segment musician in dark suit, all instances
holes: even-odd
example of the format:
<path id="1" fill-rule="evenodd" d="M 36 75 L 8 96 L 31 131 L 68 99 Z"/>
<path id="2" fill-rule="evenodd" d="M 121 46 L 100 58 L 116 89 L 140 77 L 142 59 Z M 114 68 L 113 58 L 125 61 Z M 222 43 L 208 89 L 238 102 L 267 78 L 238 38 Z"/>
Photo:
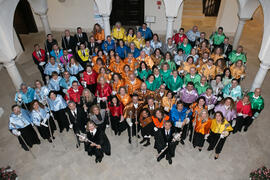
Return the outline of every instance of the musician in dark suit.
<path id="1" fill-rule="evenodd" d="M 90 36 L 88 45 L 89 53 L 92 57 L 93 53 L 95 53 L 95 48 L 98 47 L 101 49 L 100 45 L 98 45 L 98 42 L 97 44 L 94 38 L 94 36 Z"/>
<path id="2" fill-rule="evenodd" d="M 76 41 L 75 37 L 70 35 L 70 31 L 69 30 L 65 30 L 65 35 L 66 36 L 62 37 L 62 47 L 63 49 L 67 49 L 69 53 L 71 53 L 75 54 L 76 52 Z"/>
<path id="3" fill-rule="evenodd" d="M 83 44 L 85 44 L 87 48 L 88 44 L 88 38 L 86 33 L 84 32 L 82 32 L 82 28 L 80 27 L 78 27 L 77 30 L 77 32 L 74 37 L 75 37 L 76 41 L 76 46 L 77 44 L 78 49 L 80 49 L 80 45 Z"/>
<path id="4" fill-rule="evenodd" d="M 229 39 L 227 36 L 224 40 L 224 41 L 221 45 L 221 47 L 223 51 L 224 54 L 226 55 L 225 58 L 227 60 L 230 53 L 232 52 L 233 48 L 231 44 L 229 44 Z"/>
<path id="5" fill-rule="evenodd" d="M 85 149 L 88 153 L 89 156 L 95 155 L 96 159 L 95 160 L 96 163 L 101 162 L 103 157 L 104 157 L 104 153 L 109 156 L 110 156 L 111 152 L 111 146 L 109 141 L 104 131 L 101 130 L 97 128 L 96 127 L 95 123 L 93 121 L 89 121 L 86 126 L 87 138 L 87 139 L 92 142 L 85 142 Z"/>
<path id="6" fill-rule="evenodd" d="M 67 113 L 69 117 L 70 121 L 72 125 L 70 128 L 73 128 L 73 130 L 75 133 L 76 134 L 81 133 L 79 132 L 85 133 L 85 128 L 87 121 L 87 116 L 84 110 L 79 106 L 77 106 L 75 102 L 71 101 L 69 101 L 67 111 Z M 79 140 L 80 139 L 76 139 L 78 140 L 78 145 L 80 145 Z M 77 147 L 78 149 L 78 146 Z"/>
<path id="7" fill-rule="evenodd" d="M 173 140 L 174 135 L 176 132 L 175 128 L 173 127 L 171 121 L 165 121 L 164 123 L 164 127 L 160 129 L 156 132 L 155 139 L 155 143 L 154 148 L 157 149 L 158 153 L 161 153 L 157 159 L 158 162 L 166 156 L 166 160 L 168 160 L 169 164 L 172 164 L 172 157 L 174 157 L 175 153 L 176 145 L 178 144 L 177 140 L 175 143 Z M 168 146 L 168 148 L 163 152 L 161 151 Z"/>
<path id="8" fill-rule="evenodd" d="M 206 33 L 205 32 L 201 32 L 200 35 L 201 36 L 197 38 L 195 44 L 195 45 L 200 46 L 198 45 L 204 41 L 205 43 L 206 41 L 207 47 L 209 45 L 209 41 L 210 40 L 206 39 Z"/>

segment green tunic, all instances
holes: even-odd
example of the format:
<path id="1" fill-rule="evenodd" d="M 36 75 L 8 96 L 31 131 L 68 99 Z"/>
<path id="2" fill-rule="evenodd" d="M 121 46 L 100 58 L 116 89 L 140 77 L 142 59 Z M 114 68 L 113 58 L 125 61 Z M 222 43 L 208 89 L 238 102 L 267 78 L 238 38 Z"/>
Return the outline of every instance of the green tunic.
<path id="1" fill-rule="evenodd" d="M 164 82 L 168 81 L 167 80 L 170 76 L 172 71 L 169 69 L 165 72 L 162 70 L 160 70 L 160 73 L 162 77 L 162 81 Z"/>
<path id="2" fill-rule="evenodd" d="M 139 71 L 139 69 L 137 69 L 138 79 L 139 77 L 142 81 L 143 80 L 147 79 L 150 74 L 151 74 L 151 70 L 147 70 L 149 71 L 145 70 Z"/>
<path id="3" fill-rule="evenodd" d="M 173 70 L 171 71 L 176 70 L 176 66 L 174 61 L 170 60 L 168 61 L 164 59 L 162 59 L 160 63 L 160 65 L 161 67 L 163 63 L 167 62 L 169 65 L 170 70 Z"/>
<path id="4" fill-rule="evenodd" d="M 206 89 L 210 87 L 208 83 L 205 83 L 204 87 L 203 85 L 202 87 L 200 82 L 199 82 L 195 84 L 195 88 L 197 91 L 199 95 L 200 95 L 205 92 L 206 92 Z"/>
<path id="5" fill-rule="evenodd" d="M 178 49 L 182 49 L 186 55 L 189 55 L 192 48 L 192 46 L 188 43 L 185 47 L 183 43 L 181 43 L 181 45 L 176 48 Z"/>
<path id="6" fill-rule="evenodd" d="M 244 53 L 238 54 L 237 55 L 236 50 L 233 50 L 229 55 L 229 57 L 228 57 L 232 63 L 234 63 L 239 60 L 240 60 L 244 63 L 246 63 L 247 59 L 246 60 L 246 55 Z"/>
<path id="7" fill-rule="evenodd" d="M 193 82 L 194 84 L 194 85 L 198 82 L 200 82 L 201 78 L 202 77 L 198 74 L 196 74 L 192 79 L 190 73 L 189 73 L 185 75 L 184 79 L 184 83 L 186 86 L 188 82 Z"/>
<path id="8" fill-rule="evenodd" d="M 165 83 L 170 90 L 174 92 L 178 90 L 178 89 L 182 87 L 183 83 L 183 81 L 181 77 L 179 76 L 177 76 L 176 81 L 175 81 L 173 76 L 171 75 L 167 80 Z"/>
<path id="9" fill-rule="evenodd" d="M 212 40 L 214 45 L 219 45 L 223 43 L 225 38 L 226 37 L 224 33 L 223 32 L 220 36 L 218 33 L 219 32 L 216 32 L 210 36 L 210 40 Z"/>
<path id="10" fill-rule="evenodd" d="M 230 79 L 226 77 L 225 76 L 222 80 L 222 85 L 223 83 L 224 87 L 230 83 L 231 83 L 232 79 Z"/>
<path id="11" fill-rule="evenodd" d="M 162 83 L 162 78 L 160 74 L 157 78 L 155 75 L 155 80 L 154 81 L 158 89 Z"/>
<path id="12" fill-rule="evenodd" d="M 148 89 L 152 91 L 154 91 L 159 88 L 160 85 L 159 85 L 157 81 L 154 80 L 151 84 L 149 81 L 147 81 L 145 82 L 147 86 L 147 90 Z"/>
<path id="13" fill-rule="evenodd" d="M 264 109 L 264 99 L 260 96 L 256 99 L 254 96 L 254 92 L 249 92 L 248 94 L 250 102 L 251 102 L 251 105 L 252 109 L 261 111 L 262 110 Z"/>

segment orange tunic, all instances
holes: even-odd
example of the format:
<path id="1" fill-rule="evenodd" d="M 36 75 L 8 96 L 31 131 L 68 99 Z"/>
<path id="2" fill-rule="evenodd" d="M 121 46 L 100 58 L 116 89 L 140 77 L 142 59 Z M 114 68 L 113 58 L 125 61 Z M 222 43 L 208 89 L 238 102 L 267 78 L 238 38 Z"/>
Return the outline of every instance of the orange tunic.
<path id="1" fill-rule="evenodd" d="M 138 61 L 134 58 L 131 60 L 130 60 L 127 58 L 124 59 L 124 64 L 126 64 L 130 66 L 130 70 L 133 71 L 135 71 L 139 66 L 139 65 Z"/>
<path id="2" fill-rule="evenodd" d="M 101 40 L 101 41 L 105 40 L 105 34 L 103 29 L 100 31 L 102 32 L 98 32 L 95 34 L 94 35 L 95 40 Z"/>
<path id="3" fill-rule="evenodd" d="M 113 72 L 116 73 L 122 74 L 121 73 L 123 70 L 124 65 L 125 65 L 123 61 L 121 59 L 119 63 L 118 63 L 115 61 L 111 62 L 113 61 L 111 61 L 109 66 L 108 69 Z"/>
<path id="4" fill-rule="evenodd" d="M 98 83 L 101 77 L 104 77 L 108 84 L 108 82 L 110 82 L 112 76 L 110 75 L 112 74 L 99 74 L 97 78 Z"/>
<path id="5" fill-rule="evenodd" d="M 143 59 L 141 56 L 137 57 L 137 61 L 140 63 L 143 61 L 146 63 L 149 68 L 152 68 L 154 64 L 154 62 L 151 58 L 150 56 L 146 55 L 145 56 Z"/>
<path id="6" fill-rule="evenodd" d="M 207 64 L 205 64 L 201 67 L 201 71 L 200 69 L 199 74 L 202 76 L 204 76 L 208 79 L 206 80 L 213 79 L 214 79 L 216 74 L 216 67 L 217 66 L 213 65 L 209 68 Z"/>
<path id="7" fill-rule="evenodd" d="M 202 123 L 202 119 L 198 118 L 196 118 L 196 120 L 195 131 L 198 133 L 204 134 L 202 135 L 208 134 L 210 133 L 210 129 L 212 121 L 209 117 L 205 122 Z"/>
<path id="8" fill-rule="evenodd" d="M 165 115 L 161 121 L 157 120 L 159 119 L 153 116 L 152 117 L 153 122 L 156 127 L 158 128 L 162 128 L 164 123 L 164 121 L 165 121 L 169 120 L 169 116 Z"/>
<path id="9" fill-rule="evenodd" d="M 199 56 L 202 56 L 205 52 L 209 54 L 210 54 L 210 50 L 208 48 L 202 49 L 199 47 L 197 50 Z"/>
<path id="10" fill-rule="evenodd" d="M 98 56 L 94 56 L 93 58 L 92 56 L 92 62 L 95 66 L 96 62 L 96 61 L 98 57 Z M 104 64 L 106 64 L 106 56 L 104 54 L 102 58 Z"/>
<path id="11" fill-rule="evenodd" d="M 224 68 L 219 67 L 221 66 L 216 66 L 216 75 L 222 75 L 224 70 Z"/>
<path id="12" fill-rule="evenodd" d="M 112 85 L 112 90 L 116 92 L 118 92 L 119 88 L 122 86 L 124 86 L 124 80 L 122 79 L 120 80 L 117 81 L 119 82 L 113 82 Z"/>
<path id="13" fill-rule="evenodd" d="M 188 62 L 184 62 L 183 65 L 178 68 L 178 71 L 184 70 L 184 74 L 190 73 L 190 68 L 194 67 L 196 70 L 196 65 L 194 64 L 189 64 Z"/>
<path id="14" fill-rule="evenodd" d="M 129 94 L 125 94 L 123 97 L 119 94 L 117 94 L 117 97 L 121 103 L 125 106 L 131 102 L 131 98 Z"/>
<path id="15" fill-rule="evenodd" d="M 222 55 L 220 55 L 212 53 L 210 57 L 210 58 L 214 60 L 214 64 L 218 59 L 222 58 L 223 60 L 224 56 Z"/>
<path id="16" fill-rule="evenodd" d="M 241 78 L 242 75 L 245 75 L 245 70 L 244 66 L 241 66 L 241 68 L 236 67 L 234 63 L 230 68 L 231 72 L 231 74 L 234 78 L 238 79 Z"/>
<path id="17" fill-rule="evenodd" d="M 192 117 L 194 117 L 193 121 L 192 119 L 193 122 L 195 118 L 196 119 L 204 108 L 201 108 L 199 107 L 197 102 L 196 102 L 190 105 L 191 112 L 192 111 L 193 112 Z M 208 108 L 209 107 L 205 106 L 205 109 L 208 110 Z"/>
<path id="18" fill-rule="evenodd" d="M 174 104 L 175 104 L 176 100 L 175 98 L 170 99 L 166 96 L 162 98 L 162 107 L 164 107 L 164 110 L 168 112 L 169 112 Z"/>
<path id="19" fill-rule="evenodd" d="M 153 59 L 154 65 L 159 66 L 161 61 L 163 57 L 161 55 L 158 59 L 153 53 L 151 56 L 152 61 Z"/>
<path id="20" fill-rule="evenodd" d="M 100 65 L 96 64 L 93 66 L 93 70 L 95 70 L 98 74 L 101 67 L 106 67 L 104 65 Z"/>
<path id="21" fill-rule="evenodd" d="M 133 83 L 128 79 L 126 80 L 125 84 L 128 88 L 128 92 L 129 94 L 133 94 L 135 91 L 141 87 L 141 83 L 142 83 L 137 77 Z"/>

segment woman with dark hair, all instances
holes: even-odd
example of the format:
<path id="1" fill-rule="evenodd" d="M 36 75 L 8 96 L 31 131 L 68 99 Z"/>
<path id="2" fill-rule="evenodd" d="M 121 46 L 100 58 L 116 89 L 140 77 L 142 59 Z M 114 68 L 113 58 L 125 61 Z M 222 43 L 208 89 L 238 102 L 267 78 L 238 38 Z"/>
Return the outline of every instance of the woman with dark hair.
<path id="1" fill-rule="evenodd" d="M 159 87 L 159 85 L 157 81 L 155 81 L 155 76 L 152 74 L 150 74 L 145 82 L 147 86 L 147 89 L 151 90 L 149 91 L 154 91 L 158 89 Z"/>
<path id="2" fill-rule="evenodd" d="M 155 111 L 154 116 L 152 116 L 152 118 L 154 125 L 154 131 L 158 131 L 158 129 L 163 128 L 164 122 L 164 121 L 168 121 L 169 120 L 169 116 L 165 114 L 163 110 L 159 108 Z"/>
<path id="3" fill-rule="evenodd" d="M 112 92 L 112 90 L 110 84 L 107 83 L 104 77 L 100 77 L 99 82 L 98 82 L 95 94 L 96 98 L 97 96 L 97 101 L 99 105 L 100 103 L 100 108 L 102 109 L 106 109 L 107 107 L 106 108 L 106 103 L 108 99 Z"/>
<path id="4" fill-rule="evenodd" d="M 120 87 L 123 86 L 124 86 L 124 81 L 119 73 L 114 73 L 112 76 L 112 80 L 111 84 L 112 88 L 112 95 L 116 95 L 118 92 Z"/>
<path id="5" fill-rule="evenodd" d="M 162 43 L 159 39 L 159 38 L 158 34 L 153 34 L 153 38 L 150 42 L 150 45 L 154 50 L 158 48 L 162 48 Z"/>
<path id="6" fill-rule="evenodd" d="M 106 126 L 107 123 L 108 125 L 108 114 L 107 114 L 105 109 L 99 109 L 101 108 L 97 105 L 93 105 L 91 108 L 90 113 L 90 118 L 101 131 L 105 132 Z"/>
<path id="7" fill-rule="evenodd" d="M 190 142 L 191 141 L 193 132 L 193 126 L 195 125 L 195 121 L 198 116 L 201 112 L 202 110 L 206 110 L 209 108 L 206 105 L 206 101 L 204 96 L 200 96 L 194 103 L 190 105 L 190 108 L 192 112 L 192 117 L 190 118 L 192 118 L 189 125 L 189 128 L 191 132 L 189 138 Z"/>
<path id="8" fill-rule="evenodd" d="M 224 59 L 221 58 L 217 60 L 215 64 L 216 68 L 216 75 L 222 75 L 224 72 L 224 70 L 226 66 L 226 64 Z"/>
<path id="9" fill-rule="evenodd" d="M 140 65 L 136 72 L 137 72 L 137 77 L 143 81 L 145 81 L 151 73 L 151 71 L 148 67 L 146 63 L 143 61 L 140 63 Z"/>
<path id="10" fill-rule="evenodd" d="M 121 133 L 125 130 L 126 126 L 126 123 L 124 122 L 123 111 L 124 107 L 122 103 L 120 102 L 116 96 L 112 96 L 111 101 L 109 101 L 108 105 L 108 109 L 110 113 L 110 119 L 113 132 L 114 130 L 115 135 L 121 135 Z"/>
<path id="11" fill-rule="evenodd" d="M 161 104 L 164 109 L 165 112 L 168 113 L 169 113 L 172 107 L 175 103 L 176 102 L 176 98 L 174 97 L 174 93 L 172 91 L 168 91 L 166 95 L 166 96 L 163 97 L 162 100 Z"/>
<path id="12" fill-rule="evenodd" d="M 194 131 L 193 145 L 194 148 L 198 146 L 198 150 L 201 151 L 203 147 L 205 140 L 209 135 L 210 131 L 210 129 L 212 121 L 208 114 L 208 111 L 204 109 L 200 113 L 195 120 L 196 121 L 195 124 Z"/>
<path id="13" fill-rule="evenodd" d="M 214 62 L 215 64 L 217 60 L 220 59 L 224 59 L 223 51 L 222 51 L 221 47 L 217 47 L 211 55 L 210 58 L 214 60 Z"/>
<path id="14" fill-rule="evenodd" d="M 124 40 L 127 45 L 128 47 L 132 41 L 133 42 L 136 38 L 136 35 L 134 29 L 133 28 L 129 28 L 125 37 Z"/>
<path id="15" fill-rule="evenodd" d="M 210 134 L 207 140 L 209 144 L 209 146 L 207 150 L 210 151 L 214 149 L 215 147 L 215 160 L 218 159 L 220 152 L 221 152 L 227 137 L 229 134 L 229 132 L 233 130 L 233 129 L 230 124 L 224 117 L 222 112 L 218 111 L 215 113 L 215 117 L 212 121 L 210 129 Z"/>
<path id="16" fill-rule="evenodd" d="M 119 100 L 124 106 L 128 105 L 131 101 L 131 99 L 130 95 L 129 95 L 127 90 L 125 86 L 121 86 L 118 91 L 117 95 L 116 95 Z"/>
<path id="17" fill-rule="evenodd" d="M 54 117 L 58 123 L 59 128 L 60 132 L 61 133 L 65 128 L 68 131 L 70 127 L 69 127 L 70 125 L 65 114 L 65 111 L 67 107 L 67 103 L 66 102 L 61 95 L 55 93 L 55 91 L 51 91 L 48 96 L 49 97 L 48 100 L 49 107 L 52 112 Z"/>
<path id="18" fill-rule="evenodd" d="M 119 40 L 118 47 L 117 45 L 116 52 L 122 60 L 125 59 L 125 58 L 127 55 L 128 48 L 125 44 L 123 40 L 121 40 L 123 39 Z"/>
<path id="19" fill-rule="evenodd" d="M 127 81 L 129 78 L 129 74 L 133 72 L 133 70 L 132 72 L 130 66 L 126 64 L 127 65 L 124 65 L 122 70 L 121 75 L 124 81 Z"/>
<path id="20" fill-rule="evenodd" d="M 97 58 L 96 63 L 94 63 L 93 70 L 95 70 L 98 74 L 100 72 L 100 68 L 103 67 L 105 68 L 105 65 L 102 59 L 101 58 Z"/>
<path id="21" fill-rule="evenodd" d="M 39 133 L 43 139 L 47 139 L 50 143 L 52 142 L 53 134 L 56 128 L 55 124 L 51 116 L 50 115 L 49 110 L 42 104 L 36 100 L 35 100 L 31 103 L 31 107 L 30 109 L 31 113 L 31 117 L 33 121 L 33 122 L 37 128 Z M 50 134 L 51 132 L 52 134 Z"/>
<path id="22" fill-rule="evenodd" d="M 111 73 L 109 73 L 105 67 L 101 67 L 99 70 L 99 74 L 97 78 L 98 83 L 100 81 L 98 80 L 102 77 L 104 77 L 106 81 L 106 82 L 110 84 L 111 82 L 111 77 L 112 79 Z"/>
<path id="23" fill-rule="evenodd" d="M 195 64 L 194 63 L 194 58 L 191 56 L 189 56 L 186 61 L 187 62 L 183 62 L 182 66 L 179 67 L 178 70 L 179 73 L 185 75 L 189 73 L 190 73 L 190 69 L 193 68 L 197 69 Z"/>
<path id="24" fill-rule="evenodd" d="M 228 97 L 224 99 L 215 107 L 214 111 L 216 112 L 219 111 L 223 113 L 224 118 L 229 122 L 232 123 L 232 119 L 233 121 L 236 117 L 236 111 L 233 99 L 229 97 Z"/>
<path id="25" fill-rule="evenodd" d="M 97 44 L 98 44 L 100 47 L 102 43 L 105 39 L 105 36 L 104 31 L 101 26 L 97 23 L 96 23 L 93 28 L 93 31 L 92 32 Z"/>
<path id="26" fill-rule="evenodd" d="M 45 104 L 46 104 L 46 99 L 50 91 L 47 86 L 44 86 L 42 82 L 40 80 L 36 80 L 35 83 L 35 90 L 34 99 L 39 101 L 40 103 Z"/>
<path id="27" fill-rule="evenodd" d="M 160 48 L 156 48 L 154 52 L 151 56 L 151 58 L 154 62 L 155 67 L 156 66 L 159 66 L 160 68 L 160 63 L 163 58 L 163 54 Z"/>
<path id="28" fill-rule="evenodd" d="M 225 68 L 222 76 L 222 82 L 224 87 L 230 83 L 231 83 L 232 79 L 233 79 L 231 73 L 230 68 Z"/>
<path id="29" fill-rule="evenodd" d="M 104 65 L 106 62 L 106 57 L 107 59 L 106 54 L 105 56 L 103 52 L 100 48 L 97 52 L 97 55 L 93 57 L 92 56 L 92 61 L 93 65 L 96 65 L 97 63 L 97 59 L 100 58 L 101 58 L 101 59 Z"/>
<path id="30" fill-rule="evenodd" d="M 71 74 L 69 75 L 74 76 L 78 79 L 80 79 L 80 73 L 84 70 L 83 68 L 78 62 L 75 58 L 76 57 L 72 56 L 69 61 L 66 67 L 66 70 Z"/>
<path id="31" fill-rule="evenodd" d="M 172 60 L 172 56 L 170 52 L 166 52 L 165 55 L 165 57 L 161 60 L 160 65 L 162 65 L 164 63 L 168 63 L 169 65 L 170 70 L 172 70 L 172 71 L 176 69 L 176 65 L 173 59 Z"/>
<path id="32" fill-rule="evenodd" d="M 166 82 L 167 80 L 170 76 L 172 71 L 169 67 L 169 64 L 165 62 L 166 63 L 164 63 L 161 65 L 160 74 L 162 78 L 162 83 Z"/>
<path id="33" fill-rule="evenodd" d="M 142 146 L 146 146 L 145 147 L 150 145 L 150 137 L 153 136 L 154 132 L 154 126 L 152 118 L 150 112 L 148 108 L 144 108 L 140 114 L 139 120 L 141 128 L 141 134 L 143 138 L 143 140 L 139 142 L 141 143 L 139 144 L 143 144 L 146 140 L 146 143 Z"/>

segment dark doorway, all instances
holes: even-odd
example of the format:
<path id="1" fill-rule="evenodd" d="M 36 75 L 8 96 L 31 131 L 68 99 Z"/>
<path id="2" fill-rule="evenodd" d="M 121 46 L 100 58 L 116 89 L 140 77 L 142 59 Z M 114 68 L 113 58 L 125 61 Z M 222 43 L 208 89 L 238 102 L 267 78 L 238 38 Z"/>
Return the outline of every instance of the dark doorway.
<path id="1" fill-rule="evenodd" d="M 144 0 L 113 0 L 112 13 L 111 11 L 110 20 L 110 24 L 113 25 L 118 21 L 119 21 L 124 25 L 141 25 L 144 21 Z"/>
<path id="2" fill-rule="evenodd" d="M 30 5 L 27 0 L 20 0 L 16 8 L 14 16 L 14 27 L 18 35 L 19 34 L 26 34 L 36 32 L 38 32 L 38 30 L 34 19 Z"/>

